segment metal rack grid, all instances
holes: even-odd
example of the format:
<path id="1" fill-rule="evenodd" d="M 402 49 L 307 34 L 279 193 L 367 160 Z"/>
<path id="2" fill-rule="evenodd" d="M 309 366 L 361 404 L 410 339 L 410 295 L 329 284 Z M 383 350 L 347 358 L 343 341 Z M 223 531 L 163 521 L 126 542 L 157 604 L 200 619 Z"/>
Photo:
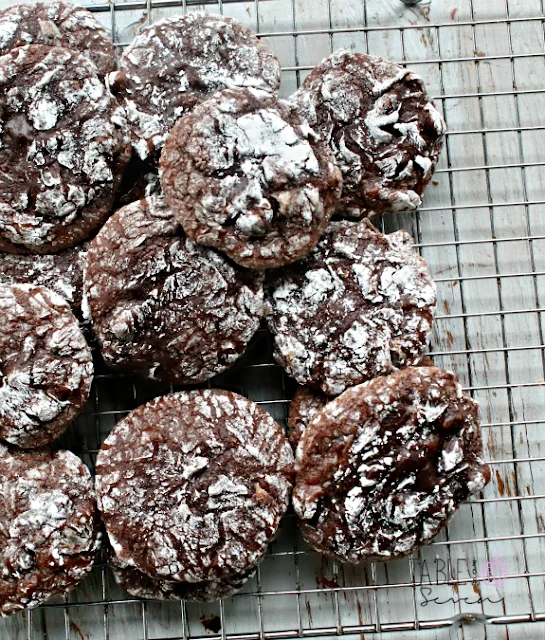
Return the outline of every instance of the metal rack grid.
<path id="1" fill-rule="evenodd" d="M 215 638 L 239 640 L 350 636 L 390 639 L 488 639 L 545 638 L 545 384 L 545 177 L 545 0 L 432 0 L 410 8 L 393 0 L 135 0 L 84 1 L 110 30 L 120 51 L 142 26 L 168 15 L 198 9 L 233 16 L 253 28 L 278 55 L 283 67 L 282 95 L 289 96 L 311 67 L 336 48 L 343 47 L 396 59 L 422 73 L 449 125 L 446 148 L 434 180 L 417 215 L 397 214 L 383 219 L 385 232 L 404 227 L 412 232 L 438 283 L 439 303 L 433 346 L 434 362 L 455 371 L 481 405 L 486 456 L 491 462 L 493 479 L 482 495 L 463 506 L 442 535 L 410 559 L 360 567 L 341 565 L 309 551 L 299 536 L 294 516 L 288 515 L 258 574 L 237 597 L 209 605 L 145 602 L 132 599 L 116 585 L 101 561 L 78 590 L 37 610 L 0 621 L 1 640 L 117 640 Z M 132 408 L 169 389 L 160 385 L 111 374 L 98 363 L 93 395 L 85 413 L 61 442 L 93 466 L 96 451 L 114 424 Z M 272 360 L 270 336 L 262 329 L 244 359 L 235 369 L 214 380 L 214 385 L 234 389 L 258 402 L 283 424 L 294 385 Z"/>

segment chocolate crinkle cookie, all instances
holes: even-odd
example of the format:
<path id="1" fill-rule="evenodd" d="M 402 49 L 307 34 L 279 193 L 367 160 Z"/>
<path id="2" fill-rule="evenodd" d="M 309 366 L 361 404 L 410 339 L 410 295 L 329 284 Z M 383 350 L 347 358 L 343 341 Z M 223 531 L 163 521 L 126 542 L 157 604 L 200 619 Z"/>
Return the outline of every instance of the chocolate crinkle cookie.
<path id="1" fill-rule="evenodd" d="M 77 585 L 91 570 L 99 543 L 98 522 L 92 478 L 86 466 L 70 451 L 47 452 L 42 450 L 27 452 L 13 450 L 0 444 L 0 616 L 10 615 L 24 609 L 37 607 L 52 596 L 63 594 Z"/>
<path id="2" fill-rule="evenodd" d="M 251 89 L 228 89 L 217 94 L 178 122 L 170 133 L 161 157 L 161 182 L 166 198 L 188 235 L 200 244 L 217 248 L 244 267 L 262 269 L 281 266 L 302 258 L 316 245 L 335 207 L 341 186 L 340 173 L 328 148 L 320 141 L 292 103 L 280 100 L 264 92 Z"/>
<path id="3" fill-rule="evenodd" d="M 286 437 L 271 417 L 254 403 L 234 393 L 218 390 L 202 390 L 168 395 L 141 406 L 119 423 L 105 441 L 97 457 L 96 482 L 99 505 L 111 544 L 118 559 L 152 578 L 172 582 L 190 582 L 217 581 L 249 571 L 259 562 L 277 531 L 280 520 L 287 508 L 292 485 L 293 455 Z"/>
<path id="4" fill-rule="evenodd" d="M 303 537 L 314 549 L 347 562 L 386 560 L 408 555 L 430 541 L 447 523 L 462 502 L 483 488 L 490 478 L 489 469 L 482 459 L 482 446 L 477 403 L 463 391 L 453 374 L 434 367 L 408 367 L 389 376 L 376 379 L 348 390 L 316 413 L 303 435 L 297 452 L 296 481 L 293 498 L 294 508 L 300 519 Z"/>
<path id="5" fill-rule="evenodd" d="M 175 582 L 156 579 L 149 576 L 129 565 L 120 561 L 111 550 L 108 556 L 108 562 L 116 583 L 122 587 L 131 595 L 143 599 L 166 600 L 185 600 L 197 602 L 210 602 L 230 597 L 243 588 L 246 583 L 256 572 L 255 567 L 243 573 L 217 579 L 200 582 Z"/>
<path id="6" fill-rule="evenodd" d="M 130 145 L 124 113 L 97 75 L 93 64 L 85 57 L 67 49 L 42 45 L 30 45 L 14 49 L 0 58 L 0 250 L 15 253 L 54 253 L 82 242 L 100 227 L 108 217 L 126 164 L 130 156 Z"/>
<path id="7" fill-rule="evenodd" d="M 163 19 L 143 30 L 128 47 L 121 58 L 118 73 L 110 77 L 112 89 L 126 108 L 128 119 L 133 131 L 133 145 L 142 159 L 163 146 L 167 133 L 179 117 L 186 114 L 217 91 L 230 87 L 252 87 L 276 93 L 280 85 L 280 65 L 275 55 L 262 44 L 251 30 L 235 20 L 218 15 L 193 12 L 183 16 L 175 16 Z"/>
<path id="8" fill-rule="evenodd" d="M 295 450 L 300 441 L 304 432 L 316 413 L 333 399 L 322 392 L 307 386 L 298 386 L 290 403 L 289 408 L 287 427 L 287 434 L 291 444 Z M 433 360 L 425 354 L 415 366 L 434 367 Z"/>
<path id="9" fill-rule="evenodd" d="M 296 448 L 304 432 L 316 413 L 322 409 L 331 399 L 320 391 L 307 386 L 299 386 L 296 391 L 290 403 L 287 426 L 287 434 L 290 442 L 294 448 Z"/>
<path id="10" fill-rule="evenodd" d="M 265 312 L 268 325 L 274 337 L 276 359 L 301 385 L 307 384 L 330 396 L 338 395 L 347 388 L 378 376 L 389 373 L 400 367 L 418 363 L 426 350 L 436 305 L 436 290 L 425 261 L 413 250 L 411 237 L 403 230 L 384 236 L 367 221 L 336 221 L 331 223 L 317 247 L 308 257 L 295 264 L 280 270 L 272 271 L 267 275 Z"/>
<path id="11" fill-rule="evenodd" d="M 99 75 L 104 76 L 114 70 L 116 66 L 114 47 L 110 35 L 90 11 L 73 3 L 55 2 L 38 2 L 30 4 L 16 4 L 0 12 L 0 56 L 17 47 L 34 44 L 63 47 L 83 54 L 93 62 Z"/>
<path id="12" fill-rule="evenodd" d="M 343 191 L 338 213 L 353 218 L 370 217 L 386 213 L 414 209 L 421 204 L 421 196 L 431 178 L 443 145 L 445 126 L 444 120 L 427 94 L 424 83 L 420 77 L 409 70 L 381 58 L 340 50 L 316 66 L 292 98 L 299 106 L 311 125 L 329 145 L 333 151 L 343 175 Z"/>
<path id="13" fill-rule="evenodd" d="M 53 291 L 67 301 L 76 317 L 82 321 L 82 308 L 83 274 L 87 245 L 82 244 L 55 254 L 41 255 L 27 255 L 4 253 L 0 253 L 0 284 L 28 284 L 46 287 Z"/>
<path id="14" fill-rule="evenodd" d="M 250 340 L 259 327 L 263 312 L 262 275 L 241 269 L 213 250 L 199 246 L 187 238 L 162 197 L 156 195 L 124 207 L 114 214 L 89 246 L 85 276 L 85 305 L 92 321 L 105 362 L 114 368 L 177 384 L 202 382 L 227 369 L 243 354 Z"/>
<path id="15" fill-rule="evenodd" d="M 29 285 L 0 285 L 0 438 L 20 447 L 33 448 L 48 444 L 63 433 L 73 419 L 79 414 L 89 395 L 93 374 L 92 355 L 79 326 L 66 301 L 48 288 Z"/>

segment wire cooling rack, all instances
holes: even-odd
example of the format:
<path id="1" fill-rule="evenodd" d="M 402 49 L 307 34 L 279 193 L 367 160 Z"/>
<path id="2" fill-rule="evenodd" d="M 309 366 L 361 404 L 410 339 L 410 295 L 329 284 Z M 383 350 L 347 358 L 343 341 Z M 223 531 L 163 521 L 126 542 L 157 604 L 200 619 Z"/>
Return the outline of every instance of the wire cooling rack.
<path id="1" fill-rule="evenodd" d="M 436 364 L 455 371 L 481 405 L 486 457 L 490 460 L 493 478 L 483 495 L 462 506 L 443 535 L 410 559 L 358 568 L 339 564 L 308 550 L 298 533 L 294 517 L 289 514 L 257 575 L 237 597 L 208 605 L 137 601 L 118 588 L 102 561 L 76 591 L 39 609 L 0 621 L 0 640 L 143 640 L 209 638 L 245 640 L 348 636 L 403 640 L 545 639 L 545 367 L 544 340 L 545 288 L 545 0 L 432 0 L 409 8 L 397 0 L 209 0 L 90 1 L 85 3 L 111 31 L 120 51 L 143 25 L 169 15 L 198 9 L 232 16 L 253 28 L 280 57 L 283 68 L 282 94 L 288 97 L 314 65 L 339 46 L 404 62 L 424 76 L 449 125 L 446 147 L 434 180 L 417 215 L 391 215 L 383 221 L 387 231 L 403 227 L 412 232 L 438 283 L 439 303 L 432 354 Z M 132 408 L 169 389 L 157 384 L 112 375 L 99 363 L 91 402 L 61 444 L 78 452 L 92 468 L 98 447 L 115 423 Z M 257 401 L 284 425 L 293 384 L 272 361 L 270 337 L 261 329 L 245 359 L 234 370 L 214 381 L 214 385 L 233 389 Z"/>

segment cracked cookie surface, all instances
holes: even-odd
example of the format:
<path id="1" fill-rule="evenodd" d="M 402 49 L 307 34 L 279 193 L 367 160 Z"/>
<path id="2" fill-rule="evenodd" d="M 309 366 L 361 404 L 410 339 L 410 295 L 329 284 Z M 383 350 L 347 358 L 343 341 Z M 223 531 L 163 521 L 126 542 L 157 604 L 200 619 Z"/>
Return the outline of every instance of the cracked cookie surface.
<path id="1" fill-rule="evenodd" d="M 330 218 L 340 192 L 341 177 L 330 150 L 320 141 L 292 103 L 280 100 L 264 92 L 246 89 L 235 89 L 220 92 L 177 123 L 170 133 L 161 157 L 160 177 L 164 193 L 188 235 L 200 244 L 218 248 L 243 267 L 263 269 L 281 266 L 299 259 L 311 251 L 318 241 Z"/>
<path id="2" fill-rule="evenodd" d="M 287 508 L 292 484 L 293 456 L 289 443 L 280 428 L 269 415 L 252 402 L 232 392 L 211 389 L 167 395 L 139 407 L 117 425 L 105 441 L 98 455 L 96 483 L 99 505 L 112 547 L 119 560 L 155 579 L 173 582 L 200 582 L 221 579 L 248 571 L 259 562 L 277 531 L 280 520 Z"/>
<path id="3" fill-rule="evenodd" d="M 114 48 L 110 35 L 90 11 L 82 7 L 68 3 L 55 1 L 51 2 L 39 2 L 31 4 L 17 4 L 0 12 L 0 56 L 17 47 L 34 44 L 62 47 L 81 53 L 93 62 L 100 76 L 104 76 L 115 69 L 116 65 Z"/>
<path id="4" fill-rule="evenodd" d="M 411 237 L 403 230 L 384 236 L 366 220 L 360 222 L 335 221 L 330 224 L 319 243 L 309 256 L 294 264 L 267 274 L 265 315 L 275 342 L 275 358 L 301 385 L 307 384 L 331 396 L 338 395 L 348 387 L 391 372 L 400 367 L 418 363 L 427 347 L 436 305 L 436 290 L 426 263 L 413 249 Z"/>
<path id="5" fill-rule="evenodd" d="M 227 369 L 242 355 L 259 326 L 263 313 L 262 274 L 241 269 L 215 250 L 197 245 L 186 236 L 162 196 L 155 195 L 122 208 L 113 215 L 89 246 L 85 276 L 85 301 L 106 363 L 114 368 L 177 384 L 202 382 Z"/>
<path id="6" fill-rule="evenodd" d="M 423 80 L 411 71 L 382 58 L 339 50 L 317 65 L 291 99 L 299 105 L 303 114 L 333 151 L 343 176 L 343 191 L 338 210 L 341 215 L 357 219 L 391 212 L 415 209 L 421 202 L 421 195 L 430 181 L 443 145 L 445 129 L 444 120 L 427 94 Z"/>
<path id="7" fill-rule="evenodd" d="M 84 265 L 86 257 L 87 243 L 74 247 L 55 254 L 32 255 L 0 253 L 0 284 L 30 284 L 49 288 L 67 301 L 76 317 L 82 321 L 82 307 L 83 277 Z"/>
<path id="8" fill-rule="evenodd" d="M 48 288 L 30 285 L 0 285 L 0 318 L 2 322 L 0 337 L 0 438 L 23 448 L 32 448 L 47 445 L 62 434 L 74 418 L 79 414 L 89 395 L 93 376 L 92 354 L 78 323 L 65 300 Z"/>
<path id="9" fill-rule="evenodd" d="M 196 602 L 211 602 L 229 597 L 243 588 L 246 583 L 256 572 L 255 567 L 243 573 L 221 578 L 199 582 L 179 582 L 167 581 L 153 578 L 143 573 L 134 567 L 120 561 L 111 550 L 108 557 L 108 564 L 112 571 L 116 583 L 123 587 L 130 595 L 143 599 L 164 600 L 184 600 Z"/>
<path id="10" fill-rule="evenodd" d="M 53 253 L 76 245 L 89 238 L 108 218 L 125 166 L 129 159 L 131 150 L 124 113 L 96 73 L 94 65 L 82 55 L 67 49 L 42 45 L 29 45 L 14 49 L 0 58 L 0 250 L 15 253 Z"/>
<path id="11" fill-rule="evenodd" d="M 68 451 L 51 452 L 40 450 L 26 452 L 8 448 L 0 443 L 0 615 L 10 615 L 23 609 L 37 607 L 53 595 L 61 595 L 78 584 L 91 570 L 99 543 L 99 526 L 92 478 L 87 468 L 78 457 Z"/>
<path id="12" fill-rule="evenodd" d="M 482 457 L 482 446 L 477 403 L 464 392 L 453 374 L 434 367 L 409 367 L 350 389 L 318 411 L 306 428 L 297 451 L 295 488 L 293 498 L 294 508 L 300 519 L 303 537 L 314 549 L 345 562 L 378 561 L 408 555 L 431 540 L 447 523 L 462 502 L 483 488 L 490 478 L 490 472 Z"/>
<path id="13" fill-rule="evenodd" d="M 168 132 L 179 118 L 191 112 L 193 108 L 217 91 L 230 87 L 252 87 L 275 93 L 280 85 L 280 65 L 275 55 L 263 45 L 251 30 L 235 20 L 219 15 L 192 12 L 186 15 L 166 18 L 144 29 L 127 48 L 120 60 L 120 71 L 111 78 L 112 88 L 126 109 L 128 120 L 133 132 L 133 144 L 139 156 L 143 159 L 163 145 Z"/>

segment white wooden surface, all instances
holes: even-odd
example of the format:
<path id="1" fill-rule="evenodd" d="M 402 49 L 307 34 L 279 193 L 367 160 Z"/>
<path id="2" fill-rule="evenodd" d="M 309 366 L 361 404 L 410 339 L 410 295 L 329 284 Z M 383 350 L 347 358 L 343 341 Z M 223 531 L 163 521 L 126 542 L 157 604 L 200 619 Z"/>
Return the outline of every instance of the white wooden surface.
<path id="1" fill-rule="evenodd" d="M 545 496 L 545 468 L 545 460 L 513 462 L 544 457 L 545 433 L 544 338 L 545 276 L 500 277 L 504 274 L 545 274 L 545 179 L 542 164 L 545 160 L 545 76 L 544 21 L 534 19 L 545 14 L 542 0 L 436 0 L 410 9 L 396 0 L 255 0 L 195 5 L 188 1 L 190 10 L 222 11 L 262 33 L 285 67 L 281 94 L 288 97 L 312 66 L 339 46 L 407 62 L 424 76 L 451 129 L 435 182 L 429 188 L 419 215 L 396 215 L 383 220 L 387 231 L 405 227 L 413 233 L 439 284 L 439 306 L 433 345 L 436 363 L 455 371 L 480 402 L 487 458 L 492 461 L 493 479 L 482 497 L 462 507 L 444 534 L 412 559 L 364 568 L 339 565 L 308 551 L 297 532 L 295 520 L 288 516 L 258 575 L 241 594 L 220 604 L 203 605 L 130 601 L 99 563 L 82 586 L 58 604 L 0 622 L 0 640 L 125 640 L 226 636 L 259 637 L 333 636 L 374 637 L 384 640 L 509 640 L 545 638 Z M 96 380 L 94 399 L 62 443 L 78 451 L 92 467 L 94 451 L 123 413 L 167 389 L 131 379 L 113 378 L 103 371 Z M 239 391 L 260 402 L 282 423 L 293 385 L 271 361 L 269 338 L 262 332 L 242 365 L 214 383 Z M 128 43 L 141 25 L 183 11 L 186 3 L 139 2 L 88 0 L 117 42 Z M 495 556 L 507 566 L 506 583 L 490 585 L 480 579 L 481 568 Z M 483 625 L 477 618 L 504 616 L 541 620 L 531 624 Z M 441 566 L 458 568 L 458 583 L 420 586 L 420 581 L 444 582 Z M 472 583 L 467 567 L 477 566 L 477 581 Z M 210 620 L 221 623 L 220 631 L 209 630 Z"/>

